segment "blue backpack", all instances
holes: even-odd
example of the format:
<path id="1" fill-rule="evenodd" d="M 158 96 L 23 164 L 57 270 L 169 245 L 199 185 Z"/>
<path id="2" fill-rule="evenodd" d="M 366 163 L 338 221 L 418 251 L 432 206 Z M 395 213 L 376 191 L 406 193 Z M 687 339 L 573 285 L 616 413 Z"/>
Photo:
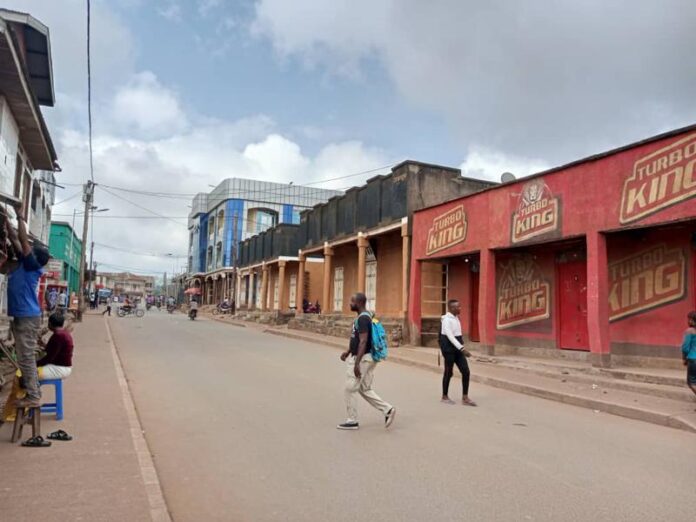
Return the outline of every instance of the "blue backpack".
<path id="1" fill-rule="evenodd" d="M 366 311 L 361 313 L 359 317 L 366 314 L 371 320 L 371 332 L 372 350 L 371 354 L 373 361 L 378 362 L 385 360 L 388 354 L 388 347 L 386 331 L 380 321 L 373 315 L 369 312 Z M 357 332 L 357 325 L 358 319 L 355 319 L 355 326 Z"/>

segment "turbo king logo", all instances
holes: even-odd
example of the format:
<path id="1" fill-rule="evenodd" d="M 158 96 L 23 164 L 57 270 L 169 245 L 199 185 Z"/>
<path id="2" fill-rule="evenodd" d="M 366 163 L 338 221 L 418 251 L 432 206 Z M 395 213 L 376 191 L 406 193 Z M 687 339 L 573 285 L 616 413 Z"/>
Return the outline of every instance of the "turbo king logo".
<path id="1" fill-rule="evenodd" d="M 636 221 L 665 208 L 696 196 L 696 177 L 694 173 L 696 162 L 696 133 L 640 159 L 634 164 L 633 173 L 624 181 L 620 213 L 620 223 L 625 224 Z"/>
<path id="2" fill-rule="evenodd" d="M 513 258 L 503 266 L 501 271 L 502 275 L 498 286 L 497 305 L 497 329 L 504 329 L 550 318 L 550 284 L 541 275 L 539 268 L 530 256 L 525 255 Z"/>
<path id="3" fill-rule="evenodd" d="M 466 214 L 462 205 L 460 205 L 435 218 L 432 225 L 428 232 L 426 247 L 426 255 L 430 255 L 464 241 L 467 233 L 467 225 Z"/>
<path id="4" fill-rule="evenodd" d="M 614 321 L 664 305 L 683 298 L 686 290 L 685 281 L 686 260 L 683 250 L 678 248 L 668 249 L 666 245 L 662 244 L 652 248 L 609 264 L 609 320 Z"/>
<path id="5" fill-rule="evenodd" d="M 558 230 L 560 199 L 552 195 L 547 185 L 542 180 L 538 179 L 526 183 L 520 196 L 517 210 L 512 215 L 511 243 L 517 243 Z"/>

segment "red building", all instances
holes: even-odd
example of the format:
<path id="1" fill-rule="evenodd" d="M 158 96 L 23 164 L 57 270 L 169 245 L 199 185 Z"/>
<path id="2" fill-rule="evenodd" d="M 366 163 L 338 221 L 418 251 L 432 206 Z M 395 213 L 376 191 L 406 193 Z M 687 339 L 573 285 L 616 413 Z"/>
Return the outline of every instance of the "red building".
<path id="1" fill-rule="evenodd" d="M 447 299 L 458 298 L 462 304 L 462 324 L 466 337 L 490 353 L 519 353 L 560 357 L 586 358 L 594 365 L 627 364 L 676 365 L 687 312 L 696 308 L 695 278 L 696 274 L 696 125 L 668 133 L 414 213 L 409 302 L 409 325 L 413 343 L 433 344 Z"/>

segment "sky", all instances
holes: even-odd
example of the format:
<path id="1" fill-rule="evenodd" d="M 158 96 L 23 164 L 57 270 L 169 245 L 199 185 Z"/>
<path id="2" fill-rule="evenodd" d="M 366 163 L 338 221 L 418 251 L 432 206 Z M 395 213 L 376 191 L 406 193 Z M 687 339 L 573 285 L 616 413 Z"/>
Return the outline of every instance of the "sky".
<path id="1" fill-rule="evenodd" d="M 100 270 L 157 273 L 179 271 L 186 261 L 187 221 L 191 196 L 230 176 L 300 184 L 354 174 L 411 159 L 462 168 L 463 175 L 495 180 L 506 170 L 520 177 L 692 123 L 696 121 L 696 31 L 696 3 L 691 0 L 590 0 L 490 1 L 449 0 L 128 0 L 92 0 L 92 92 L 95 204 L 110 210 L 94 215 L 94 256 Z M 53 219 L 71 222 L 74 210 L 81 208 L 80 186 L 89 176 L 87 127 L 86 0 L 5 0 L 4 7 L 30 13 L 50 28 L 57 106 L 44 109 L 62 168 Z M 359 184 L 373 173 L 315 186 L 337 189 Z M 156 197 L 141 192 L 168 193 Z"/>

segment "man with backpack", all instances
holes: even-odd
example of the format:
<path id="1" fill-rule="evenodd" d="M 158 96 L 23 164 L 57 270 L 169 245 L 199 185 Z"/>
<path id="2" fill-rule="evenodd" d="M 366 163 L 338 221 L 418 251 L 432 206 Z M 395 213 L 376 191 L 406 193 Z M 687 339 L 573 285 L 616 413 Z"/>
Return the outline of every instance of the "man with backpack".
<path id="1" fill-rule="evenodd" d="M 354 321 L 348 350 L 341 354 L 341 360 L 347 362 L 346 372 L 345 397 L 347 413 L 347 420 L 336 428 L 343 430 L 355 430 L 359 429 L 356 392 L 360 394 L 369 404 L 383 413 L 385 418 L 385 429 L 391 425 L 395 417 L 396 411 L 395 407 L 386 402 L 378 396 L 372 388 L 375 367 L 379 361 L 383 360 L 386 356 L 387 345 L 383 327 L 378 321 L 374 320 L 371 313 L 366 310 L 366 296 L 362 293 L 357 293 L 351 297 L 351 310 L 357 313 L 358 317 Z"/>

